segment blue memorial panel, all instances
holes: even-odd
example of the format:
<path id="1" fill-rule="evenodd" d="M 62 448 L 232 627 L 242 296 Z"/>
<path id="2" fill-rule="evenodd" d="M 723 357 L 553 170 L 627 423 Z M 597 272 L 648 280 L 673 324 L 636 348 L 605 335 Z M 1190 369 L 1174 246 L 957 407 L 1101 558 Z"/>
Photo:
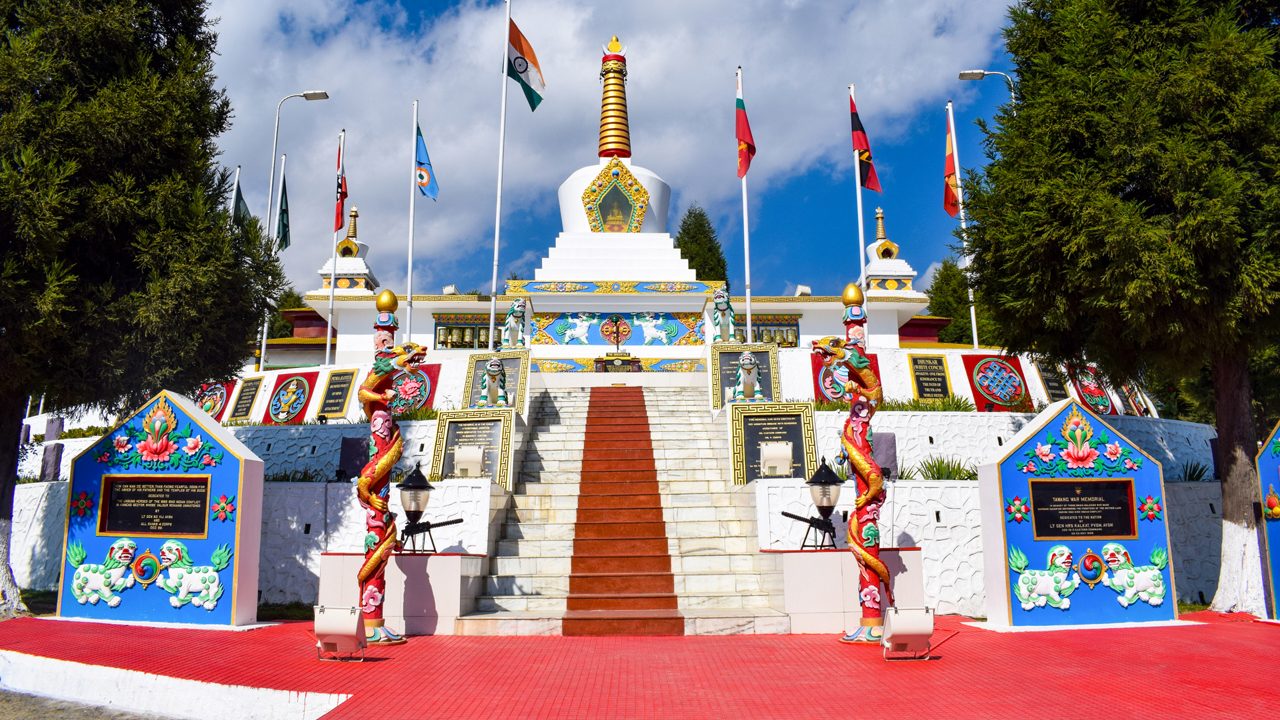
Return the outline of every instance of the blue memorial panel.
<path id="1" fill-rule="evenodd" d="M 1268 588 L 1266 608 L 1267 617 L 1273 620 L 1280 620 L 1280 602 L 1275 593 L 1280 586 L 1280 424 L 1276 425 L 1263 444 L 1256 461 L 1260 484 L 1260 494 L 1262 509 L 1263 538 L 1262 557 L 1267 576 L 1265 580 Z"/>
<path id="2" fill-rule="evenodd" d="M 1159 464 L 1082 406 L 1072 401 L 1046 417 L 1051 409 L 1033 422 L 1037 429 L 998 464 L 1000 498 L 1003 506 L 1004 563 L 1009 583 L 1009 622 L 1015 626 L 1082 625 L 1175 620 L 1177 612 L 1161 470 Z"/>

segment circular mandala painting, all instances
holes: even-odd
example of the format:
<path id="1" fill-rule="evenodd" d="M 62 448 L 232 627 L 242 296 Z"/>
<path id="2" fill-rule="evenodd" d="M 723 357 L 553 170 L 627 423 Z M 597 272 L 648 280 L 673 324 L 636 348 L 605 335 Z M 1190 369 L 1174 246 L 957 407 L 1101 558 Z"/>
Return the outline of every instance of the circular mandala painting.
<path id="1" fill-rule="evenodd" d="M 225 406 L 227 399 L 227 391 L 225 385 L 220 382 L 203 386 L 195 398 L 197 406 L 210 415 L 217 418 Z"/>
<path id="2" fill-rule="evenodd" d="M 271 398 L 269 409 L 271 420 L 278 424 L 283 424 L 292 421 L 305 409 L 312 388 L 306 378 L 299 376 L 291 378 L 278 388 Z"/>
<path id="3" fill-rule="evenodd" d="M 395 392 L 395 396 L 388 404 L 389 411 L 397 417 L 416 411 L 425 405 L 431 394 L 432 386 L 430 378 L 421 370 L 411 371 L 399 370 L 393 378 L 392 388 Z"/>
<path id="4" fill-rule="evenodd" d="M 1077 368 L 1075 375 L 1075 380 L 1078 391 L 1081 397 L 1091 409 L 1100 414 L 1112 414 L 1112 402 L 1095 368 L 1089 367 Z"/>
<path id="5" fill-rule="evenodd" d="M 818 382 L 820 390 L 825 400 L 830 401 L 845 400 L 844 386 L 849 378 L 847 367 L 841 364 L 833 368 L 826 366 L 820 368 Z"/>
<path id="6" fill-rule="evenodd" d="M 973 370 L 973 383 L 983 397 L 999 406 L 1020 406 L 1028 396 L 1025 383 L 1015 368 L 1005 360 L 998 358 L 986 358 L 977 363 Z"/>

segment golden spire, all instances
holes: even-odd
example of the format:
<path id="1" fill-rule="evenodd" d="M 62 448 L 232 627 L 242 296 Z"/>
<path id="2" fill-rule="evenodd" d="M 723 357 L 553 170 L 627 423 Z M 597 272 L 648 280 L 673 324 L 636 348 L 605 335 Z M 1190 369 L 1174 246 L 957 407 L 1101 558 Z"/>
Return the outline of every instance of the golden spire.
<path id="1" fill-rule="evenodd" d="M 358 209 L 353 206 L 349 213 L 349 223 L 346 236 L 337 246 L 338 255 L 341 257 L 353 257 L 358 254 L 359 248 L 355 240 L 357 236 L 357 227 Z"/>
<path id="2" fill-rule="evenodd" d="M 631 158 L 631 152 L 625 88 L 626 68 L 626 60 L 623 47 L 615 34 L 605 48 L 600 75 L 603 83 L 602 104 L 599 137 L 599 157 L 614 157 Z"/>
<path id="3" fill-rule="evenodd" d="M 882 208 L 876 207 L 876 238 L 873 245 L 875 256 L 882 259 L 892 259 L 898 257 L 899 246 L 888 239 L 885 227 L 884 212 Z"/>
<path id="4" fill-rule="evenodd" d="M 887 240 L 887 236 L 885 228 L 884 216 L 884 212 L 881 207 L 877 207 L 875 212 L 876 224 L 876 240 L 879 241 Z"/>

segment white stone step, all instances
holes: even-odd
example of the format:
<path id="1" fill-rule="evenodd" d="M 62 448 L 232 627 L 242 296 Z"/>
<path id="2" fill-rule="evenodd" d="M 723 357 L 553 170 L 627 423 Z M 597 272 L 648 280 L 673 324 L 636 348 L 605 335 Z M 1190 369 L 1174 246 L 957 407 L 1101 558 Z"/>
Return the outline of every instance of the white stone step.
<path id="1" fill-rule="evenodd" d="M 571 561 L 569 557 L 499 557 L 490 558 L 490 574 L 496 576 L 503 575 L 526 576 L 543 575 L 563 575 L 567 577 L 571 571 Z"/>
<path id="2" fill-rule="evenodd" d="M 575 526 L 574 522 L 560 523 L 533 523 L 505 522 L 503 526 L 501 540 L 572 540 L 575 536 Z"/>
<path id="3" fill-rule="evenodd" d="M 573 539 L 523 539 L 519 540 L 498 540 L 497 557 L 501 558 L 512 557 L 569 558 L 573 552 Z"/>
<path id="4" fill-rule="evenodd" d="M 506 612 L 491 612 L 487 613 L 472 613 L 455 620 L 455 633 L 459 635 L 478 636 L 544 636 L 561 634 L 563 612 L 512 613 Z"/>

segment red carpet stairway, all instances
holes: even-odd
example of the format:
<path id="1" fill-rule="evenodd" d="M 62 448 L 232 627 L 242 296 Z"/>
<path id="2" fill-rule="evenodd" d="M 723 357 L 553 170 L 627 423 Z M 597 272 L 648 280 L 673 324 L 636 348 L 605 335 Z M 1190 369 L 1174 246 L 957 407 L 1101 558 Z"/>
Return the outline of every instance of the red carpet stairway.
<path id="1" fill-rule="evenodd" d="M 565 635 L 683 635 L 685 622 L 678 609 L 668 541 L 643 390 L 637 387 L 592 388 L 588 409 L 568 597 L 561 631 Z"/>

